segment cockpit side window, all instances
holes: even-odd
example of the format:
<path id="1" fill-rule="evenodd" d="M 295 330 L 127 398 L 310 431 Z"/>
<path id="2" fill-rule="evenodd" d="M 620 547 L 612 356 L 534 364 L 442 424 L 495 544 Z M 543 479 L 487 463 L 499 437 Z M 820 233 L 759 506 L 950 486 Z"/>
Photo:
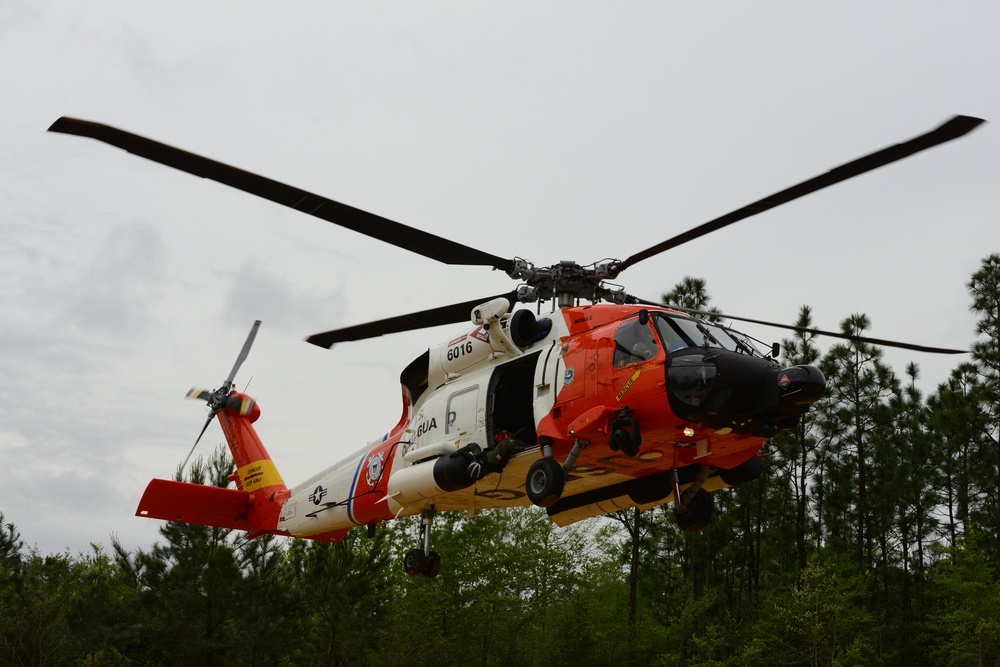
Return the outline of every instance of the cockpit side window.
<path id="1" fill-rule="evenodd" d="M 673 324 L 673 319 L 666 317 L 657 316 L 655 319 L 657 327 L 668 353 L 676 350 L 694 346 L 694 343 L 686 338 L 679 327 Z"/>
<path id="2" fill-rule="evenodd" d="M 648 325 L 640 324 L 639 319 L 632 319 L 620 325 L 615 334 L 615 347 L 613 357 L 613 364 L 616 369 L 630 364 L 643 362 L 651 359 L 657 355 L 658 347 L 651 330 Z"/>

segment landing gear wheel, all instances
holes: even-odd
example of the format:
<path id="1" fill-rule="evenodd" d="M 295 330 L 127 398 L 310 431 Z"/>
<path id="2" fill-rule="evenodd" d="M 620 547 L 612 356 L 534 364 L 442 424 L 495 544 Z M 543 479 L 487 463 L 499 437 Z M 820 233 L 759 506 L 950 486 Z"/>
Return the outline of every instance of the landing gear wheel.
<path id="1" fill-rule="evenodd" d="M 421 573 L 425 578 L 432 579 L 436 577 L 440 571 L 442 560 L 440 555 L 436 551 L 431 551 L 426 558 Z"/>
<path id="2" fill-rule="evenodd" d="M 701 532 L 711 520 L 714 504 L 714 498 L 711 493 L 703 489 L 699 489 L 679 510 L 675 510 L 675 516 L 679 526 L 684 532 L 691 533 Z"/>
<path id="3" fill-rule="evenodd" d="M 538 460 L 530 467 L 526 479 L 526 491 L 529 498 L 536 506 L 549 507 L 558 501 L 564 488 L 565 476 L 563 468 L 552 458 L 547 457 Z"/>
<path id="4" fill-rule="evenodd" d="M 403 567 L 406 574 L 410 576 L 416 576 L 422 574 L 425 568 L 425 564 L 427 559 L 421 549 L 415 548 L 408 551 L 405 555 L 403 561 Z M 440 557 L 438 557 L 438 569 L 440 569 Z M 432 554 L 437 555 L 433 551 Z"/>

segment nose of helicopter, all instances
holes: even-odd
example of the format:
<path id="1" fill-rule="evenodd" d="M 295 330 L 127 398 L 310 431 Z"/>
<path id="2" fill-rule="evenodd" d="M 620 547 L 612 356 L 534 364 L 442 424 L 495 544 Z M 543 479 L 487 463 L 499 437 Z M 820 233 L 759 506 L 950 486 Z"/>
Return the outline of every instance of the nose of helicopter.
<path id="1" fill-rule="evenodd" d="M 819 368 L 809 365 L 800 365 L 781 370 L 777 375 L 777 383 L 779 395 L 783 400 L 795 405 L 809 405 L 817 401 L 824 395 L 826 383 L 824 375 Z"/>
<path id="2" fill-rule="evenodd" d="M 693 423 L 703 423 L 715 428 L 728 428 L 735 432 L 767 437 L 794 427 L 800 419 L 825 392 L 826 381 L 821 371 L 816 366 L 802 365 L 782 368 L 773 360 L 725 350 L 701 348 L 697 350 L 685 350 L 672 357 L 667 367 L 667 391 L 671 410 L 680 418 Z"/>

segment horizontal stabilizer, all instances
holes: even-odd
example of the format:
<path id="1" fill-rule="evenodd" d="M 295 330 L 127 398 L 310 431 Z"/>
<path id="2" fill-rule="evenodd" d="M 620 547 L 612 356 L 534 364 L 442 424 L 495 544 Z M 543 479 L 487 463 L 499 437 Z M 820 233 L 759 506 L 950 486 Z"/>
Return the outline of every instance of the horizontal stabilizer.
<path id="1" fill-rule="evenodd" d="M 263 526 L 253 526 L 248 519 L 252 505 L 251 494 L 238 490 L 158 479 L 153 479 L 146 488 L 136 512 L 135 516 L 239 530 L 249 530 L 253 528 L 268 528 Z"/>

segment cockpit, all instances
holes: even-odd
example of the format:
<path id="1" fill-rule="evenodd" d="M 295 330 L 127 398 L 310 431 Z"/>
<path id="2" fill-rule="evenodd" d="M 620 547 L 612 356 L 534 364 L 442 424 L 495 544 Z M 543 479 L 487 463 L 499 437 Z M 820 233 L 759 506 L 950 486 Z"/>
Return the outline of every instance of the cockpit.
<path id="1" fill-rule="evenodd" d="M 615 369 L 661 359 L 660 348 L 666 353 L 662 362 L 666 376 L 667 393 L 673 413 L 685 420 L 735 432 L 770 437 L 780 430 L 791 428 L 824 392 L 825 380 L 817 367 L 797 366 L 782 368 L 777 359 L 777 345 L 767 354 L 762 353 L 749 336 L 732 329 L 681 314 L 659 311 L 640 311 L 637 317 L 622 322 L 615 332 L 613 362 Z"/>
<path id="2" fill-rule="evenodd" d="M 758 357 L 765 357 L 748 336 L 737 331 L 714 324 L 683 316 L 657 312 L 654 316 L 656 328 L 662 338 L 668 353 L 688 347 L 714 347 Z"/>
<path id="3" fill-rule="evenodd" d="M 659 335 L 659 340 L 654 336 L 647 323 L 648 317 L 641 317 L 624 322 L 616 331 L 613 364 L 617 368 L 650 360 L 656 355 L 660 346 L 664 347 L 668 355 L 687 348 L 718 348 L 760 359 L 766 358 L 748 336 L 732 329 L 681 315 L 657 312 L 651 314 L 654 326 Z"/>

